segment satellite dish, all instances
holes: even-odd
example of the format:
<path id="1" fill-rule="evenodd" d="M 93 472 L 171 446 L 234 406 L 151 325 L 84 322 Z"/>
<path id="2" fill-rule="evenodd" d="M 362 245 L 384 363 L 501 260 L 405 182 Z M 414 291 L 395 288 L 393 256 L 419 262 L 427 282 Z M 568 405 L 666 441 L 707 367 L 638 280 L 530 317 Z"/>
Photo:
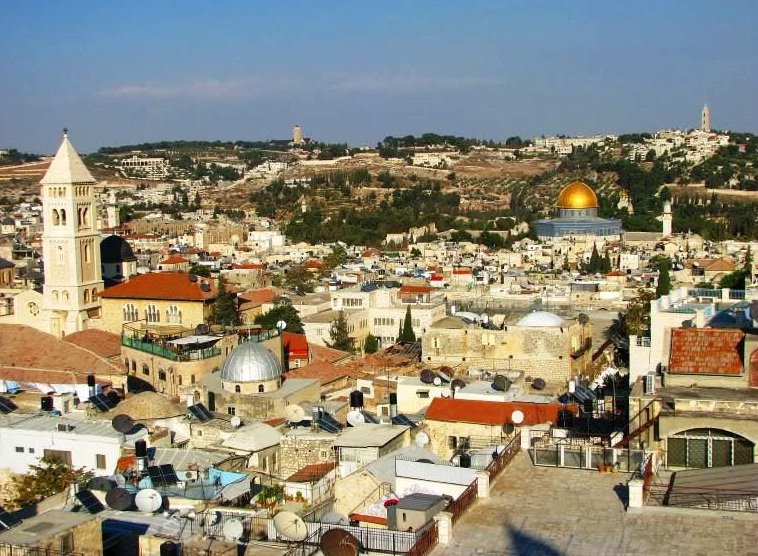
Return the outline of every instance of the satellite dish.
<path id="1" fill-rule="evenodd" d="M 440 377 L 436 376 L 433 380 L 433 384 L 436 386 L 441 386 L 442 384 L 442 380 Z"/>
<path id="2" fill-rule="evenodd" d="M 438 371 L 438 376 L 442 381 L 447 383 L 451 382 L 451 379 L 449 375 L 441 369 L 439 370 Z"/>
<path id="3" fill-rule="evenodd" d="M 320 544 L 321 552 L 326 556 L 357 556 L 361 546 L 359 541 L 350 533 L 344 529 L 336 528 L 328 531 L 321 536 Z"/>
<path id="4" fill-rule="evenodd" d="M 434 382 L 435 376 L 433 372 L 429 369 L 423 369 L 420 374 L 419 377 L 421 381 L 422 382 L 426 384 L 431 384 Z"/>
<path id="5" fill-rule="evenodd" d="M 451 382 L 451 386 L 453 390 L 460 389 L 464 388 L 466 386 L 466 382 L 462 379 L 456 378 Z"/>
<path id="6" fill-rule="evenodd" d="M 123 434 L 126 434 L 132 430 L 135 426 L 135 422 L 129 415 L 123 414 L 119 414 L 113 418 L 111 423 L 113 428 L 117 431 Z"/>
<path id="7" fill-rule="evenodd" d="M 244 531 L 244 526 L 241 520 L 236 518 L 232 518 L 225 522 L 222 528 L 223 535 L 225 539 L 229 541 L 233 541 L 239 539 L 243 535 Z"/>
<path id="8" fill-rule="evenodd" d="M 305 419 L 305 410 L 301 406 L 294 404 L 290 404 L 285 407 L 283 411 L 283 415 L 284 419 L 291 423 L 298 423 Z"/>
<path id="9" fill-rule="evenodd" d="M 430 439 L 427 433 L 420 431 L 416 436 L 415 440 L 416 444 L 420 447 L 424 447 L 426 445 L 430 442 Z"/>
<path id="10" fill-rule="evenodd" d="M 287 322 L 284 320 L 278 320 L 276 324 L 277 329 L 278 329 L 281 331 L 285 330 L 287 326 Z"/>
<path id="11" fill-rule="evenodd" d="M 365 424 L 366 420 L 364 415 L 360 411 L 356 410 L 352 410 L 347 413 L 346 418 L 348 424 L 355 427 Z"/>
<path id="12" fill-rule="evenodd" d="M 139 511 L 145 513 L 153 513 L 159 510 L 163 504 L 163 500 L 160 493 L 154 489 L 146 488 L 138 492 L 135 497 L 134 500 L 136 506 Z"/>
<path id="13" fill-rule="evenodd" d="M 121 487 L 116 487 L 107 492 L 105 498 L 106 504 L 111 508 L 115 510 L 125 511 L 131 508 L 133 500 L 132 497 L 132 493 Z"/>
<path id="14" fill-rule="evenodd" d="M 512 423 L 516 425 L 518 425 L 522 423 L 524 419 L 524 413 L 520 410 L 516 409 L 518 410 L 513 411 L 510 418 Z"/>
<path id="15" fill-rule="evenodd" d="M 540 378 L 535 378 L 532 383 L 532 387 L 537 390 L 541 390 L 545 388 L 546 384 L 545 380 L 544 380 Z"/>
<path id="16" fill-rule="evenodd" d="M 444 398 L 448 398 L 452 396 L 452 390 L 449 388 L 443 388 L 441 392 L 441 396 Z"/>
<path id="17" fill-rule="evenodd" d="M 328 512 L 322 516 L 320 522 L 324 523 L 348 526 L 351 523 L 348 517 L 344 515 L 337 512 Z"/>
<path id="18" fill-rule="evenodd" d="M 242 422 L 240 417 L 238 416 L 234 416 L 230 419 L 230 423 L 232 427 L 237 428 L 241 426 Z"/>
<path id="19" fill-rule="evenodd" d="M 199 324 L 195 327 L 195 334 L 198 335 L 205 335 L 210 333 L 210 328 L 208 324 L 203 323 Z"/>
<path id="20" fill-rule="evenodd" d="M 209 292 L 211 291 L 211 287 L 209 283 L 205 282 L 204 282 L 200 285 L 200 289 L 204 292 Z"/>
<path id="21" fill-rule="evenodd" d="M 308 535 L 308 531 L 304 521 L 295 513 L 288 511 L 281 511 L 273 517 L 274 527 L 279 534 L 286 539 L 298 542 L 305 540 Z"/>
<path id="22" fill-rule="evenodd" d="M 190 282 L 195 283 L 196 283 L 198 279 L 197 275 L 196 275 L 190 272 L 189 277 Z"/>

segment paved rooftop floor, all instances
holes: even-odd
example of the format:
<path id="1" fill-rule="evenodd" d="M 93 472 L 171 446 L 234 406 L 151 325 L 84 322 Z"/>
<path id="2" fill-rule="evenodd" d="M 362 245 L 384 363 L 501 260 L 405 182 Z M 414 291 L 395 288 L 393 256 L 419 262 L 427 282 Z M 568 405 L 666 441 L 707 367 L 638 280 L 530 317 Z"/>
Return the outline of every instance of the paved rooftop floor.
<path id="1" fill-rule="evenodd" d="M 714 512 L 678 509 L 656 508 L 627 512 L 625 506 L 627 474 L 600 473 L 596 471 L 534 467 L 527 453 L 521 452 L 493 484 L 490 498 L 477 500 L 455 525 L 452 541 L 446 545 L 438 544 L 431 556 L 510 555 L 534 556 L 639 554 L 649 556 L 664 554 L 710 555 L 717 554 L 758 555 L 758 515 L 732 512 Z"/>

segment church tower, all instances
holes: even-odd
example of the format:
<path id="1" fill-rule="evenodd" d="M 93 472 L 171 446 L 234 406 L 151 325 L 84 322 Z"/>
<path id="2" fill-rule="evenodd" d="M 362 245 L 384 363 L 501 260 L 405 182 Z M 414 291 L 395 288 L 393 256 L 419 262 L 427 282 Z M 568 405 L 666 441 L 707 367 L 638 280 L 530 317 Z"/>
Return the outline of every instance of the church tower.
<path id="1" fill-rule="evenodd" d="M 109 195 L 109 200 L 106 209 L 106 217 L 107 225 L 106 227 L 112 230 L 118 227 L 120 224 L 118 205 L 116 197 L 115 189 L 111 189 Z"/>
<path id="2" fill-rule="evenodd" d="M 100 255 L 100 233 L 96 225 L 98 215 L 95 191 L 95 180 L 70 142 L 64 129 L 63 140 L 47 172 L 40 182 L 43 207 L 43 220 L 44 230 L 42 239 L 45 280 L 43 291 L 43 301 L 44 313 L 49 320 L 48 332 L 60 337 L 88 328 L 87 320 L 101 316 L 99 295 L 103 288 Z"/>
<path id="3" fill-rule="evenodd" d="M 706 103 L 703 108 L 701 113 L 700 130 L 704 132 L 711 132 L 710 115 L 710 111 Z"/>
<path id="4" fill-rule="evenodd" d="M 673 216 L 672 209 L 670 201 L 665 201 L 663 206 L 662 225 L 662 233 L 663 237 L 667 237 L 672 235 L 673 227 Z"/>

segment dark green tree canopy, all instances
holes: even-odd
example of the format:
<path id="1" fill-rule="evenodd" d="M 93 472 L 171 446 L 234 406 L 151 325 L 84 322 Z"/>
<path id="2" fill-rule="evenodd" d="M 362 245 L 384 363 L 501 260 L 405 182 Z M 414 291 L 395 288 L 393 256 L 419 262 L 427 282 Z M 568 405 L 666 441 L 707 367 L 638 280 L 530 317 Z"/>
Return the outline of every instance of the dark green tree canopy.
<path id="1" fill-rule="evenodd" d="M 217 297 L 212 306 L 210 319 L 213 324 L 219 324 L 235 326 L 239 323 L 239 317 L 237 309 L 237 299 L 234 293 L 227 291 L 227 285 L 223 274 L 219 274 L 217 281 Z"/>
<path id="2" fill-rule="evenodd" d="M 284 321 L 286 324 L 285 330 L 292 333 L 301 334 L 304 332 L 301 320 L 299 314 L 296 309 L 289 304 L 282 304 L 275 307 L 266 313 L 255 316 L 254 322 L 265 329 L 274 329 L 279 321 Z"/>
<path id="3" fill-rule="evenodd" d="M 354 343 L 354 338 L 349 335 L 349 332 L 347 318 L 344 311 L 339 311 L 334 321 L 332 321 L 330 332 L 331 343 L 327 342 L 327 346 L 331 348 L 343 351 L 353 352 L 355 348 Z"/>
<path id="4" fill-rule="evenodd" d="M 411 343 L 416 341 L 416 337 L 414 331 L 413 332 L 411 309 L 408 305 L 402 327 L 398 341 L 400 343 Z"/>

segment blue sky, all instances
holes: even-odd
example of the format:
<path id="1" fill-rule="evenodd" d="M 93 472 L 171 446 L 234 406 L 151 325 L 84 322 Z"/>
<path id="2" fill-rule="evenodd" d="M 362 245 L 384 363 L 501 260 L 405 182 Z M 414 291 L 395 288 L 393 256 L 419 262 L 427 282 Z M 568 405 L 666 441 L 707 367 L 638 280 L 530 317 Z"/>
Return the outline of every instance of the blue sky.
<path id="1" fill-rule="evenodd" d="M 101 146 L 171 139 L 252 140 L 290 137 L 292 125 L 300 123 L 306 136 L 323 141 L 373 145 L 386 136 L 433 132 L 499 140 L 514 135 L 620 133 L 696 126 L 704 101 L 711 107 L 714 128 L 758 132 L 758 1 L 550 1 L 374 1 L 226 1 L 136 2 L 32 0 L 5 3 L 0 12 L 0 146 L 43 153 L 54 152 L 65 125 L 79 151 L 90 152 Z"/>

